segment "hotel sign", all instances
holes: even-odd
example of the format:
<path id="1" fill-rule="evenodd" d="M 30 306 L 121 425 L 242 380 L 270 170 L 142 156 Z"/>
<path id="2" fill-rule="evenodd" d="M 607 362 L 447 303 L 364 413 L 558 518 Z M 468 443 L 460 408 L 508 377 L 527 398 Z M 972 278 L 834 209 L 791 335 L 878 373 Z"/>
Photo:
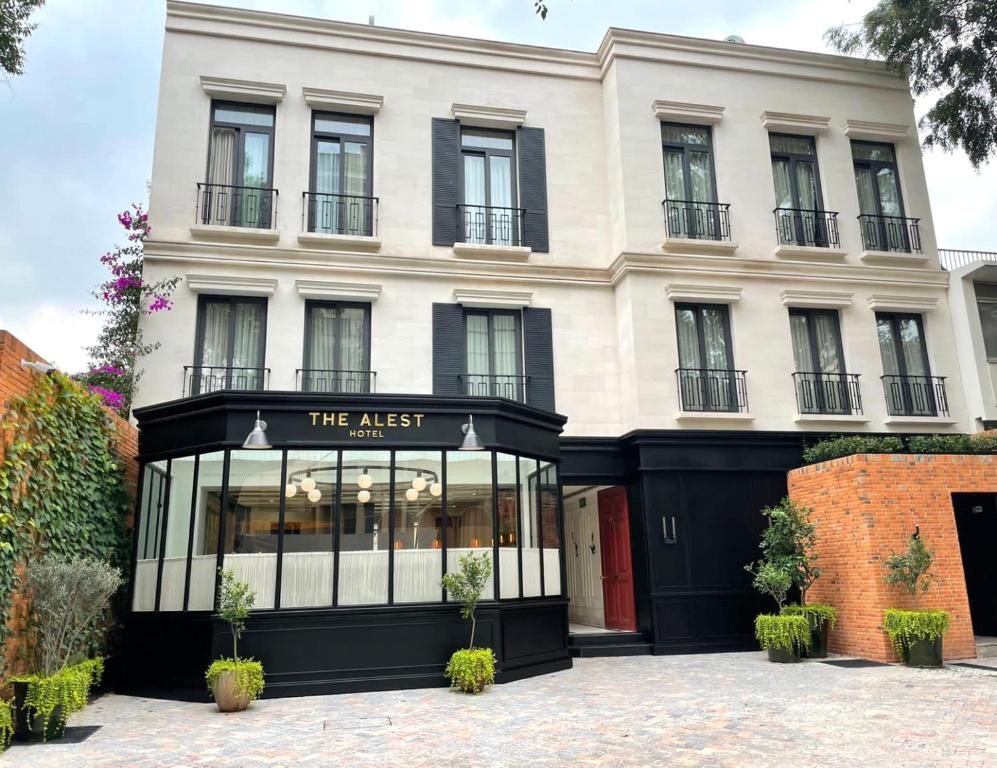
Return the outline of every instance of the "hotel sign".
<path id="1" fill-rule="evenodd" d="M 426 414 L 407 412 L 385 412 L 311 411 L 307 414 L 311 427 L 322 429 L 333 428 L 343 431 L 344 436 L 349 439 L 375 439 L 384 438 L 389 434 L 395 434 L 402 429 L 405 435 L 411 434 L 410 430 L 422 430 Z"/>

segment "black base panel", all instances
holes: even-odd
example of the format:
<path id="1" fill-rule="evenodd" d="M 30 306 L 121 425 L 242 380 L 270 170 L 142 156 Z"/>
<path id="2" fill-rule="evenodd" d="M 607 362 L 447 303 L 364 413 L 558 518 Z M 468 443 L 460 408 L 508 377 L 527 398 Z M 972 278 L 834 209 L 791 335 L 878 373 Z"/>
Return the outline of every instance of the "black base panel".
<path id="1" fill-rule="evenodd" d="M 962 662 L 954 662 L 948 665 L 988 671 L 997 676 L 997 666 L 991 666 Z"/>
<path id="2" fill-rule="evenodd" d="M 835 659 L 833 660 L 825 660 L 820 663 L 842 668 L 864 668 L 890 666 L 889 664 L 865 659 Z"/>
<path id="3" fill-rule="evenodd" d="M 100 729 L 102 726 L 66 726 L 62 737 L 45 741 L 12 741 L 9 748 L 30 747 L 36 747 L 48 745 L 55 745 L 74 744 L 83 742 Z"/>

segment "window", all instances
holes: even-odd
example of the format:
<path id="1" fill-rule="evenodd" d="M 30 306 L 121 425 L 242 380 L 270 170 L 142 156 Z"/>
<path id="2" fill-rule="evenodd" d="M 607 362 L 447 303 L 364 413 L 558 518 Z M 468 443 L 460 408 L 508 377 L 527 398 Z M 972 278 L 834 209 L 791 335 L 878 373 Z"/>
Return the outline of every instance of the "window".
<path id="1" fill-rule="evenodd" d="M 796 373 L 794 377 L 796 384 L 797 403 L 801 413 L 849 414 L 857 407 L 851 379 L 845 371 L 838 314 L 835 310 L 791 309 L 789 314 Z"/>
<path id="2" fill-rule="evenodd" d="M 986 354 L 989 361 L 997 361 L 997 284 L 975 283 L 975 290 L 983 335 Z"/>
<path id="3" fill-rule="evenodd" d="M 876 313 L 879 343 L 884 372 L 883 378 L 890 415 L 937 415 L 936 395 L 928 362 L 922 320 L 920 315 Z"/>
<path id="4" fill-rule="evenodd" d="M 370 370 L 370 305 L 306 301 L 304 368 L 301 372 L 301 387 L 302 391 L 340 393 L 366 393 L 372 391 L 372 374 Z"/>
<path id="5" fill-rule="evenodd" d="M 373 236 L 375 214 L 371 175 L 372 141 L 372 120 L 368 117 L 315 112 L 312 118 L 311 190 L 306 196 L 308 232 L 364 236 Z"/>
<path id="6" fill-rule="evenodd" d="M 525 400 L 525 382 L 522 372 L 521 316 L 519 312 L 511 311 L 466 310 L 464 314 L 465 336 L 465 395 L 504 397 L 521 401 Z"/>
<path id="7" fill-rule="evenodd" d="M 151 611 L 155 609 L 158 565 L 161 548 L 161 528 L 165 502 L 168 473 L 168 461 L 159 461 L 145 465 L 142 480 L 141 496 L 137 514 L 139 521 L 137 536 L 136 568 L 133 589 L 133 600 L 132 609 L 136 611 Z"/>
<path id="8" fill-rule="evenodd" d="M 195 361 L 186 390 L 191 395 L 224 389 L 259 390 L 264 388 L 266 371 L 263 367 L 265 353 L 266 299 L 249 297 L 216 297 L 202 296 L 199 303 Z"/>
<path id="9" fill-rule="evenodd" d="M 393 599 L 395 603 L 416 602 L 440 602 L 443 596 L 440 582 L 442 563 L 442 469 L 443 453 L 439 451 L 396 451 L 394 468 L 393 547 Z"/>
<path id="10" fill-rule="evenodd" d="M 827 220 L 824 216 L 815 143 L 812 137 L 770 134 L 769 138 L 776 199 L 776 215 L 777 233 L 781 244 L 828 247 L 831 236 Z"/>
<path id="11" fill-rule="evenodd" d="M 202 188 L 199 198 L 201 220 L 203 224 L 264 228 L 271 228 L 274 205 L 274 191 L 271 187 L 275 109 L 271 106 L 266 106 L 213 101 L 206 183 Z"/>
<path id="12" fill-rule="evenodd" d="M 512 132 L 463 128 L 461 132 L 461 179 L 460 222 L 463 242 L 484 244 L 521 245 L 522 221 L 517 206 L 517 194 L 514 141 Z"/>
<path id="13" fill-rule="evenodd" d="M 868 249 L 888 251 L 911 251 L 911 236 L 903 220 L 904 210 L 894 149 L 894 145 L 852 141 L 852 151 L 864 246 Z"/>
<path id="14" fill-rule="evenodd" d="M 669 236 L 700 239 L 726 239 L 724 233 L 728 231 L 725 210 L 721 216 L 721 207 L 717 205 L 711 131 L 709 127 L 662 123 L 661 129 L 665 174 L 666 202 L 666 218 Z"/>
<path id="15" fill-rule="evenodd" d="M 733 366 L 731 337 L 728 308 L 724 305 L 676 305 L 676 316 L 679 359 L 678 380 L 683 410 L 695 411 L 739 411 L 739 384 Z"/>

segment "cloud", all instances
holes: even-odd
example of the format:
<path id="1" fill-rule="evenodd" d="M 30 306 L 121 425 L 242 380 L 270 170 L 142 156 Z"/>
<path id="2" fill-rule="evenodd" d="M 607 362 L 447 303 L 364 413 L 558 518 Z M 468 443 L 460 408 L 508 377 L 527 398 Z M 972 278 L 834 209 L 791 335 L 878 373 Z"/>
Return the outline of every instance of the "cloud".
<path id="1" fill-rule="evenodd" d="M 91 314 L 83 314 L 83 308 L 62 306 L 50 303 L 24 305 L 17 309 L 0 309 L 0 328 L 7 330 L 45 359 L 67 373 L 76 373 L 85 370 L 88 358 L 84 348 L 93 344 L 102 323 L 102 318 Z"/>

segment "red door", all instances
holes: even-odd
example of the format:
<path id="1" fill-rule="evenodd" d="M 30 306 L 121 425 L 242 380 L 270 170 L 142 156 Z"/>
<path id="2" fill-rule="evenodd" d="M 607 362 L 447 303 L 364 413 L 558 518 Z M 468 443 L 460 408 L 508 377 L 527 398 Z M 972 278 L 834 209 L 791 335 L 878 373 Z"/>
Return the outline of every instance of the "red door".
<path id="1" fill-rule="evenodd" d="M 604 601 L 605 624 L 607 628 L 636 631 L 636 621 L 627 495 L 625 487 L 617 486 L 598 492 L 598 509 L 602 556 L 602 577 Z"/>

